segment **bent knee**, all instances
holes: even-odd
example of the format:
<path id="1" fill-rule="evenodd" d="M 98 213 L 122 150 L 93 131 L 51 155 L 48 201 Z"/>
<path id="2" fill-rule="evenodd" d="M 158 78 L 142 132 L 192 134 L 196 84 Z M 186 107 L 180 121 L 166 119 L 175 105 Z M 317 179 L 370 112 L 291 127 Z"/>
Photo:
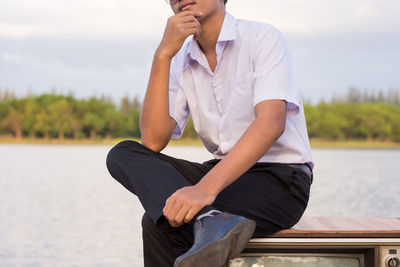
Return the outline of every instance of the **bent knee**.
<path id="1" fill-rule="evenodd" d="M 125 157 L 124 154 L 128 151 L 132 150 L 132 147 L 136 146 L 137 142 L 128 140 L 126 140 L 119 143 L 112 148 L 108 153 L 106 159 L 106 165 L 111 175 L 113 175 L 113 171 L 119 162 Z"/>
<path id="2" fill-rule="evenodd" d="M 129 140 L 124 140 L 126 141 L 122 141 L 113 147 L 108 153 L 106 160 L 107 166 L 111 166 L 115 164 L 114 163 L 119 161 L 123 158 L 125 153 L 130 151 L 133 152 L 135 151 L 135 147 L 142 146 L 142 145 L 135 141 Z"/>

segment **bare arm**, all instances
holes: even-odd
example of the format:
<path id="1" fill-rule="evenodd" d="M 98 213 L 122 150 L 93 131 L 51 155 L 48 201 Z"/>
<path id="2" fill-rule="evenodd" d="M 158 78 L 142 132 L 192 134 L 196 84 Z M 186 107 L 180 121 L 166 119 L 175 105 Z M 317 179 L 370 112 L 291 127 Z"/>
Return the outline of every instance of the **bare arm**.
<path id="1" fill-rule="evenodd" d="M 169 221 L 172 226 L 178 226 L 186 222 L 190 222 L 197 213 L 205 206 L 212 204 L 219 192 L 237 179 L 260 159 L 272 145 L 284 132 L 286 119 L 286 102 L 282 100 L 266 100 L 256 105 L 255 110 L 256 118 L 225 158 L 220 161 L 217 165 L 202 178 L 200 182 L 193 186 L 185 187 L 177 191 L 166 201 L 166 205 L 164 209 L 164 215 Z"/>
<path id="2" fill-rule="evenodd" d="M 185 11 L 169 18 L 166 27 L 163 38 L 154 56 L 148 85 L 140 117 L 140 127 L 142 144 L 156 152 L 161 151 L 168 143 L 176 125 L 175 120 L 169 116 L 169 78 L 171 61 L 173 57 L 179 50 L 188 36 L 192 34 L 196 36 L 200 33 L 200 24 L 195 17 L 203 15 L 199 12 Z"/>
<path id="3" fill-rule="evenodd" d="M 169 100 L 168 91 L 169 77 L 171 58 L 163 56 L 156 52 L 154 58 L 149 81 L 140 116 L 140 122 L 141 140 L 142 144 L 154 151 L 157 152 L 161 151 L 167 144 L 171 137 L 176 124 L 175 120 L 169 116 Z"/>

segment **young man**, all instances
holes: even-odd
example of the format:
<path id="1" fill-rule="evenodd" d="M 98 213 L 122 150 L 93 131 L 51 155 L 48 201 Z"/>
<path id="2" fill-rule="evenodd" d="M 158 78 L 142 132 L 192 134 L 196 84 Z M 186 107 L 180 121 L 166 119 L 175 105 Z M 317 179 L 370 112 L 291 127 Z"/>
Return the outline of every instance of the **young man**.
<path id="1" fill-rule="evenodd" d="M 146 212 L 142 222 L 145 266 L 221 266 L 242 250 L 251 237 L 262 237 L 292 226 L 300 219 L 308 203 L 313 167 L 301 98 L 295 79 L 295 72 L 291 55 L 280 32 L 272 25 L 236 19 L 226 12 L 224 0 L 170 0 L 170 4 L 175 15 L 168 19 L 163 38 L 155 54 L 140 120 L 142 144 L 130 141 L 121 142 L 110 151 L 107 160 L 107 166 L 112 176 L 130 191 L 138 196 Z M 171 138 L 181 137 L 190 112 L 196 131 L 207 149 L 212 153 L 215 159 L 202 163 L 197 163 L 171 157 L 159 153 L 168 143 Z M 193 35 L 191 40 L 184 45 L 184 40 Z"/>

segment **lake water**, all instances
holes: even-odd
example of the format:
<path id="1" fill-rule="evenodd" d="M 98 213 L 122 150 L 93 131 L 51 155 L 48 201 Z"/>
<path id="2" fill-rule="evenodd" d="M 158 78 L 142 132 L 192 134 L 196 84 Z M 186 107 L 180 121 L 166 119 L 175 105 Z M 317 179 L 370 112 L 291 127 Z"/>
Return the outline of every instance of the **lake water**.
<path id="1" fill-rule="evenodd" d="M 143 211 L 137 198 L 110 177 L 105 166 L 105 158 L 111 146 L 68 146 L 46 145 L 0 145 L 0 266 L 52 266 L 83 266 L 138 267 L 143 266 L 141 242 L 141 218 Z M 306 216 L 359 216 L 400 217 L 400 150 L 370 150 L 312 149 L 315 165 L 315 177 Z M 210 155 L 201 147 L 176 147 L 167 148 L 164 152 L 171 155 L 196 161 L 203 161 L 210 159 Z"/>

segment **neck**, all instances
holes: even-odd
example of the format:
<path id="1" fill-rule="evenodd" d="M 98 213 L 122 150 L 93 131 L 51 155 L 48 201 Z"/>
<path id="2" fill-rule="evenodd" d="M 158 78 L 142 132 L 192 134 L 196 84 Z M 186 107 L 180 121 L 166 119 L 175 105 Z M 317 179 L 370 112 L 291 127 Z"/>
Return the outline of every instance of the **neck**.
<path id="1" fill-rule="evenodd" d="M 197 40 L 198 43 L 204 54 L 215 53 L 216 46 L 225 16 L 225 9 L 222 9 L 215 12 L 215 13 L 201 21 L 201 32 Z"/>

